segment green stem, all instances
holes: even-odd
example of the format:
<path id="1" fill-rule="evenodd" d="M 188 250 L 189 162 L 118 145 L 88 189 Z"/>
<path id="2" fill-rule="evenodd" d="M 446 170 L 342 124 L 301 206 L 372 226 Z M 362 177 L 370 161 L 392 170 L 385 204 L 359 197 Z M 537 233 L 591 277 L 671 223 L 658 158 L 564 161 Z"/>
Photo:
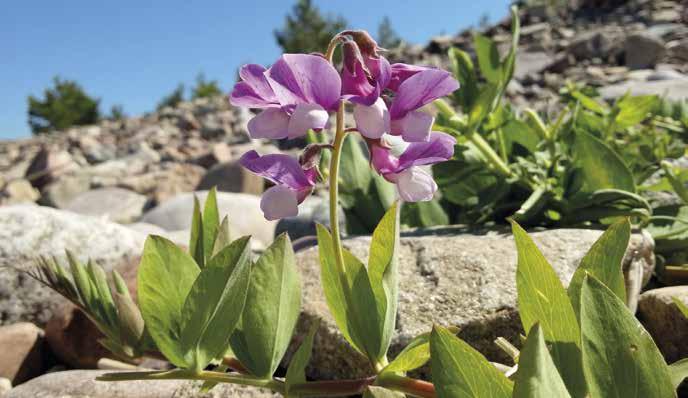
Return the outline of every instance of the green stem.
<path id="1" fill-rule="evenodd" d="M 292 385 L 289 389 L 289 393 L 295 394 L 297 396 L 339 396 L 362 395 L 367 387 L 375 382 L 375 377 L 361 379 L 347 380 L 320 381 L 301 383 Z"/>
<path id="2" fill-rule="evenodd" d="M 474 131 L 465 132 L 467 124 L 462 121 L 451 107 L 446 101 L 439 99 L 433 102 L 440 114 L 447 118 L 449 126 L 453 129 L 459 132 L 463 132 L 465 137 L 476 146 L 476 147 L 497 172 L 508 178 L 512 176 L 512 173 L 508 166 L 483 137 Z"/>
<path id="3" fill-rule="evenodd" d="M 503 162 L 507 162 L 508 160 L 506 146 L 506 142 L 504 136 L 503 130 L 499 127 L 496 131 L 497 143 L 498 141 L 500 155 Z"/>
<path id="4" fill-rule="evenodd" d="M 349 286 L 346 276 L 346 266 L 344 262 L 343 253 L 339 228 L 338 205 L 338 182 L 340 160 L 343 142 L 346 136 L 344 129 L 344 103 L 342 102 L 339 107 L 336 117 L 336 130 L 335 137 L 331 154 L 329 196 L 330 224 L 335 255 L 337 270 L 342 280 L 343 287 L 346 295 Z"/>

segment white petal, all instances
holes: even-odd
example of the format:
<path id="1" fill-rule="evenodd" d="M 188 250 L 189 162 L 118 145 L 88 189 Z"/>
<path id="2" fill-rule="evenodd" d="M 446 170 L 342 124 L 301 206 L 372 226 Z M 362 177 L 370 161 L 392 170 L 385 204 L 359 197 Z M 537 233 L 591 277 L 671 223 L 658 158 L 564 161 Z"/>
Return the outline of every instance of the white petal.
<path id="1" fill-rule="evenodd" d="M 267 220 L 277 220 L 283 218 L 296 216 L 298 213 L 298 209 L 297 192 L 285 186 L 280 185 L 276 185 L 265 191 L 262 196 L 260 206 Z"/>
<path id="2" fill-rule="evenodd" d="M 287 138 L 289 117 L 285 112 L 277 108 L 267 108 L 251 119 L 248 123 L 248 130 L 252 138 L 256 139 L 260 138 L 277 139 Z"/>
<path id="3" fill-rule="evenodd" d="M 437 186 L 432 176 L 421 168 L 419 167 L 412 167 L 396 175 L 396 184 L 399 195 L 404 201 L 409 202 L 428 201 L 432 199 L 434 194 L 437 190 Z"/>
<path id="4" fill-rule="evenodd" d="M 385 133 L 390 131 L 390 114 L 384 101 L 379 97 L 373 105 L 369 106 L 358 104 L 354 106 L 353 114 L 358 131 L 367 138 L 375 139 L 379 138 Z"/>
<path id="5" fill-rule="evenodd" d="M 294 138 L 306 135 L 309 129 L 321 129 L 326 127 L 329 117 L 327 111 L 319 105 L 315 104 L 300 104 L 295 107 L 288 124 L 288 138 Z"/>
<path id="6" fill-rule="evenodd" d="M 401 119 L 392 121 L 392 130 L 395 135 L 401 135 L 404 140 L 408 142 L 421 142 L 428 141 L 434 120 L 434 117 L 422 111 L 412 111 Z"/>

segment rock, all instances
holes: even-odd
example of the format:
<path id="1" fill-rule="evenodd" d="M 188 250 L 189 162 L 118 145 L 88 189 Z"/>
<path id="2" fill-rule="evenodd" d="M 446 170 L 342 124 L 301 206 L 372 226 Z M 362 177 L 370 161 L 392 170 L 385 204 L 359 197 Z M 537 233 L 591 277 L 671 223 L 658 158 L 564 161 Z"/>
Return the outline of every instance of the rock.
<path id="1" fill-rule="evenodd" d="M 142 249 L 145 235 L 114 223 L 68 212 L 40 206 L 15 205 L 0 208 L 0 324 L 6 324 L 22 321 L 30 321 L 43 326 L 50 318 L 52 312 L 60 302 L 58 295 L 18 270 L 30 270 L 37 256 L 56 256 L 64 260 L 65 250 L 70 250 L 82 261 L 90 259 L 102 266 L 107 270 L 127 257 L 138 255 Z"/>
<path id="2" fill-rule="evenodd" d="M 568 48 L 568 52 L 578 59 L 591 59 L 595 57 L 605 57 L 613 52 L 614 43 L 618 38 L 617 32 L 609 32 L 601 30 L 584 32 L 576 37 L 570 44 Z"/>
<path id="3" fill-rule="evenodd" d="M 640 82 L 636 81 L 628 81 L 603 87 L 599 91 L 601 96 L 606 99 L 614 99 L 622 96 L 629 92 L 633 95 L 656 95 L 664 97 L 671 100 L 679 101 L 688 97 L 688 79 L 675 79 L 671 80 L 666 80 L 644 81 Z"/>
<path id="4" fill-rule="evenodd" d="M 71 200 L 72 200 L 80 194 L 89 190 L 91 186 L 89 175 L 80 174 L 74 175 L 64 176 L 57 180 L 45 186 L 42 191 L 42 196 L 39 202 L 42 204 L 58 208 L 62 208 L 68 205 Z"/>
<path id="5" fill-rule="evenodd" d="M 632 69 L 640 69 L 653 67 L 659 62 L 666 52 L 665 46 L 662 40 L 656 37 L 646 33 L 638 33 L 627 36 L 624 46 L 625 52 L 626 66 Z"/>
<path id="6" fill-rule="evenodd" d="M 96 368 L 99 358 L 113 358 L 113 355 L 97 341 L 104 336 L 84 313 L 75 306 L 69 303 L 56 310 L 53 316 L 46 325 L 45 336 L 52 352 L 62 363 L 74 368 Z"/>
<path id="7" fill-rule="evenodd" d="M 218 192 L 217 199 L 221 218 L 228 214 L 230 225 L 230 230 L 233 236 L 251 235 L 255 241 L 260 243 L 266 247 L 272 242 L 276 222 L 265 220 L 260 209 L 260 198 L 253 195 L 237 193 Z M 156 225 L 169 231 L 190 230 L 193 207 L 193 199 L 194 193 L 183 193 L 162 203 L 157 207 L 144 214 L 141 221 Z M 207 196 L 207 191 L 195 192 L 202 204 Z"/>
<path id="8" fill-rule="evenodd" d="M 76 197 L 65 206 L 63 210 L 68 210 L 80 214 L 93 216 L 120 223 L 128 223 L 137 220 L 142 214 L 148 202 L 148 198 L 135 192 L 120 188 L 112 187 L 92 190 L 81 194 Z"/>
<path id="9" fill-rule="evenodd" d="M 294 241 L 303 237 L 316 235 L 316 223 L 324 225 L 329 228 L 330 224 L 329 217 L 329 202 L 324 198 L 316 196 L 310 196 L 304 202 L 299 205 L 299 211 L 297 216 L 286 218 L 279 220 L 275 229 L 275 236 L 287 231 L 291 240 Z M 339 208 L 339 222 L 341 231 L 346 229 L 346 219 L 343 210 Z"/>
<path id="10" fill-rule="evenodd" d="M 198 393 L 201 384 L 197 382 L 170 380 L 111 382 L 96 381 L 97 377 L 114 371 L 90 370 L 72 370 L 49 373 L 14 388 L 7 393 L 3 398 L 53 398 L 57 397 L 92 398 L 118 398 L 122 397 L 131 398 L 218 398 L 222 397 L 245 398 L 261 398 L 280 397 L 268 390 L 227 384 L 221 384 L 212 389 L 209 393 L 203 394 Z"/>
<path id="11" fill-rule="evenodd" d="M 41 374 L 45 370 L 44 349 L 44 331 L 30 323 L 18 323 L 0 327 L 0 377 L 9 379 L 12 384 L 18 384 Z"/>
<path id="12" fill-rule="evenodd" d="M 433 324 L 454 325 L 461 328 L 460 337 L 476 348 L 490 360 L 507 363 L 509 358 L 492 343 L 496 337 L 502 336 L 517 344 L 521 326 L 517 311 L 515 278 L 517 253 L 509 231 L 491 231 L 472 234 L 460 227 L 446 227 L 436 229 L 411 231 L 402 237 L 399 255 L 399 304 L 396 333 L 391 346 L 392 357 L 415 336 L 429 330 Z M 323 320 L 318 334 L 308 375 L 317 379 L 364 376 L 370 371 L 364 359 L 347 345 L 334 324 L 321 289 L 317 248 L 310 248 L 298 253 L 296 262 L 300 268 L 303 286 L 303 307 L 298 329 L 299 335 L 305 332 L 313 319 L 319 318 Z M 556 229 L 531 233 L 533 238 L 562 280 L 567 284 L 581 259 L 602 232 L 597 230 Z M 343 241 L 346 246 L 361 259 L 366 259 L 370 237 L 357 237 Z M 632 252 L 644 251 L 637 247 Z M 639 240 L 635 233 L 632 240 Z"/>
<path id="13" fill-rule="evenodd" d="M 652 337 L 669 364 L 681 359 L 688 357 L 688 319 L 680 311 L 671 298 L 675 297 L 688 306 L 688 286 L 673 286 L 646 291 L 640 296 L 638 307 L 638 317 Z"/>
<path id="14" fill-rule="evenodd" d="M 209 152 L 199 157 L 195 158 L 193 162 L 205 168 L 209 168 L 219 163 L 228 162 L 232 159 L 232 154 L 230 146 L 223 142 L 220 142 L 212 146 Z"/>
<path id="15" fill-rule="evenodd" d="M 24 203 L 33 203 L 40 197 L 40 193 L 32 186 L 30 182 L 24 179 L 15 179 L 10 181 L 4 186 L 0 195 L 0 203 L 3 205 L 8 205 Z"/>
<path id="16" fill-rule="evenodd" d="M 516 57 L 514 75 L 515 79 L 521 79 L 530 74 L 539 73 L 546 67 L 550 65 L 554 61 L 553 57 L 544 52 L 519 52 Z"/>
<path id="17" fill-rule="evenodd" d="M 146 195 L 156 203 L 161 203 L 181 193 L 193 191 L 200 181 L 206 171 L 203 167 L 197 165 L 185 163 L 162 163 L 160 169 L 142 174 L 124 178 L 118 184 L 118 186 Z"/>
<path id="18" fill-rule="evenodd" d="M 34 187 L 40 189 L 47 184 L 53 181 L 59 175 L 78 169 L 78 166 L 67 151 L 51 148 L 43 147 L 34 157 L 26 171 L 25 177 L 32 183 Z"/>
<path id="19" fill-rule="evenodd" d="M 214 165 L 205 175 L 196 188 L 196 190 L 208 190 L 216 186 L 218 191 L 244 193 L 259 195 L 263 193 L 265 181 L 260 177 L 241 166 L 238 161 L 232 161 Z"/>
<path id="20" fill-rule="evenodd" d="M 0 377 L 0 397 L 4 397 L 6 393 L 12 389 L 12 384 L 10 380 L 6 378 L 2 377 Z"/>
<path id="21" fill-rule="evenodd" d="M 127 224 L 127 227 L 141 233 L 145 234 L 146 236 L 151 235 L 163 235 L 168 232 L 168 231 L 156 225 L 143 222 L 137 222 L 135 223 Z"/>

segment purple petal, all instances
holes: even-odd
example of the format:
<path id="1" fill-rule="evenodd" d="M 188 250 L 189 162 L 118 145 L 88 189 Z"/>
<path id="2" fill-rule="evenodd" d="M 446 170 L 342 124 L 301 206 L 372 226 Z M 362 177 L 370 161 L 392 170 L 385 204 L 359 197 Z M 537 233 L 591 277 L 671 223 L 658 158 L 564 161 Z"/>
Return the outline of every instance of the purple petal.
<path id="1" fill-rule="evenodd" d="M 288 124 L 288 138 L 294 138 L 306 135 L 309 129 L 322 129 L 326 127 L 329 117 L 329 113 L 319 105 L 315 104 L 300 104 L 295 107 Z"/>
<path id="2" fill-rule="evenodd" d="M 353 103 L 369 106 L 373 105 L 387 86 L 391 78 L 391 69 L 388 61 L 383 57 L 374 58 L 368 56 L 365 60 L 366 65 L 375 82 L 375 86 L 370 84 L 366 76 L 360 63 L 356 65 L 360 69 L 361 73 L 356 75 L 357 82 L 343 83 L 343 86 L 348 84 L 348 89 L 343 91 L 343 99 Z M 346 68 L 343 69 L 343 81 L 350 78 L 347 74 Z M 357 83 L 359 86 L 355 87 L 353 83 Z"/>
<path id="3" fill-rule="evenodd" d="M 419 72 L 434 69 L 429 67 L 412 65 L 401 63 L 396 63 L 390 66 L 390 81 L 386 87 L 393 91 L 397 91 L 402 83 L 409 78 Z"/>
<path id="4" fill-rule="evenodd" d="M 390 131 L 390 116 L 386 105 L 382 99 L 378 98 L 374 104 L 370 106 L 367 106 L 359 104 L 354 105 L 353 116 L 356 123 L 356 127 L 361 134 L 366 137 L 372 139 L 378 139 L 385 133 Z"/>
<path id="5" fill-rule="evenodd" d="M 264 110 L 249 121 L 247 126 L 250 136 L 255 139 L 263 138 L 274 139 L 280 139 L 288 137 L 288 129 L 290 118 L 285 112 L 277 108 L 269 108 Z"/>
<path id="6" fill-rule="evenodd" d="M 431 133 L 429 141 L 423 142 L 411 143 L 399 158 L 399 164 L 396 172 L 400 172 L 414 166 L 427 165 L 442 162 L 450 159 L 453 155 L 456 142 L 455 138 L 445 133 L 437 132 Z"/>
<path id="7" fill-rule="evenodd" d="M 277 185 L 270 188 L 263 193 L 260 204 L 261 209 L 264 213 L 264 217 L 268 220 L 276 220 L 288 217 L 292 217 L 298 214 L 297 192 L 283 185 Z"/>
<path id="8" fill-rule="evenodd" d="M 341 78 L 333 66 L 323 58 L 315 55 L 299 54 L 284 54 L 266 73 L 270 85 L 282 106 L 287 107 L 305 103 L 315 103 L 327 110 L 333 110 L 338 103 L 341 91 Z"/>
<path id="9" fill-rule="evenodd" d="M 363 66 L 360 62 L 353 62 L 353 71 L 346 67 L 343 67 L 342 72 L 342 94 L 359 97 L 366 97 L 376 91 L 376 86 L 372 85 L 369 81 Z"/>
<path id="10" fill-rule="evenodd" d="M 428 140 L 435 118 L 423 111 L 413 111 L 406 114 L 403 118 L 392 121 L 392 135 L 401 135 L 406 142 L 424 142 Z"/>
<path id="11" fill-rule="evenodd" d="M 396 157 L 392 155 L 390 149 L 381 145 L 380 140 L 375 141 L 369 141 L 369 150 L 371 159 L 371 163 L 374 169 L 380 174 L 387 178 L 387 174 L 396 173 L 399 167 L 399 161 Z"/>
<path id="12" fill-rule="evenodd" d="M 432 176 L 420 168 L 418 167 L 413 167 L 400 173 L 396 177 L 396 185 L 400 198 L 407 202 L 427 201 L 432 200 L 434 194 L 437 190 L 437 185 Z"/>
<path id="13" fill-rule="evenodd" d="M 239 163 L 252 172 L 278 185 L 284 185 L 296 191 L 305 189 L 309 189 L 315 185 L 315 181 L 307 176 L 301 166 L 296 159 L 290 156 L 282 154 L 272 154 L 261 156 L 253 150 L 246 153 L 240 158 Z"/>
<path id="14" fill-rule="evenodd" d="M 416 73 L 407 79 L 400 85 L 390 111 L 392 119 L 398 119 L 404 116 L 409 112 L 417 109 L 439 98 L 449 94 L 458 89 L 459 83 L 452 76 L 449 72 L 436 69 L 430 69 Z"/>
<path id="15" fill-rule="evenodd" d="M 235 85 L 230 96 L 230 103 L 235 106 L 240 106 L 258 108 L 275 107 L 280 105 L 264 74 L 265 70 L 262 66 L 254 64 L 248 64 L 241 68 L 239 73 L 242 80 Z"/>

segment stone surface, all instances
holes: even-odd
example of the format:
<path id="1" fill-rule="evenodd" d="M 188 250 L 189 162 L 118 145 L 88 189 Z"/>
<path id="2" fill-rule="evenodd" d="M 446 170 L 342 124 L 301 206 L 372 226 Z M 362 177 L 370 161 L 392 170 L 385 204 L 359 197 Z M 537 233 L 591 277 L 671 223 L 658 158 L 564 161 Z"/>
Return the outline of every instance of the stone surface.
<path id="1" fill-rule="evenodd" d="M 127 177 L 118 182 L 119 187 L 120 186 L 148 196 L 156 203 L 161 203 L 181 193 L 193 191 L 203 176 L 206 172 L 204 168 L 198 165 L 183 163 L 163 163 L 159 169 L 141 174 Z"/>
<path id="2" fill-rule="evenodd" d="M 150 398 L 219 398 L 223 397 L 244 398 L 267 398 L 280 396 L 269 391 L 256 388 L 222 384 L 215 387 L 208 394 L 199 394 L 200 383 L 196 382 L 170 380 L 150 381 L 103 382 L 94 380 L 99 376 L 113 371 L 89 370 L 73 370 L 49 373 L 18 386 L 7 392 L 2 398 Z"/>
<path id="3" fill-rule="evenodd" d="M 58 295 L 54 293 L 28 276 L 16 270 L 27 270 L 32 267 L 37 256 L 57 256 L 64 259 L 65 250 L 70 250 L 83 261 L 91 259 L 102 266 L 107 270 L 127 257 L 138 255 L 142 249 L 145 235 L 117 224 L 60 210 L 38 206 L 17 205 L 0 208 L 0 325 L 22 321 L 31 321 L 43 326 L 61 300 Z"/>
<path id="4" fill-rule="evenodd" d="M 299 211 L 297 216 L 281 219 L 279 220 L 275 229 L 275 236 L 285 232 L 289 234 L 291 240 L 294 241 L 303 237 L 316 235 L 316 223 L 324 225 L 329 228 L 330 224 L 329 217 L 329 203 L 327 199 L 316 196 L 310 196 L 304 202 L 299 205 Z M 343 210 L 339 207 L 340 230 L 346 230 L 346 217 Z"/>
<path id="5" fill-rule="evenodd" d="M 250 234 L 254 240 L 266 246 L 271 243 L 275 229 L 276 222 L 265 220 L 260 209 L 260 200 L 259 196 L 238 193 L 218 192 L 217 199 L 221 219 L 228 214 L 231 234 L 236 237 Z M 193 193 L 184 193 L 164 202 L 144 215 L 141 221 L 158 226 L 169 231 L 190 230 L 193 207 Z M 203 204 L 207 195 L 207 191 L 195 193 Z"/>
<path id="6" fill-rule="evenodd" d="M 6 393 L 12 389 L 12 384 L 10 380 L 6 378 L 2 377 L 0 377 L 0 397 L 4 397 Z"/>
<path id="7" fill-rule="evenodd" d="M 633 95 L 657 95 L 676 101 L 688 98 L 688 79 L 673 79 L 671 80 L 643 81 L 628 81 L 616 84 L 609 85 L 601 88 L 600 91 L 601 96 L 606 99 L 612 99 L 620 97 L 630 92 Z"/>
<path id="8" fill-rule="evenodd" d="M 142 215 L 149 199 L 145 196 L 125 189 L 113 187 L 92 190 L 82 193 L 70 201 L 63 209 L 85 215 L 93 216 L 120 223 L 129 223 L 138 219 Z"/>
<path id="9" fill-rule="evenodd" d="M 89 190 L 91 186 L 90 178 L 88 175 L 80 174 L 63 177 L 45 186 L 42 191 L 42 196 L 39 202 L 42 204 L 59 208 L 62 208 L 66 206 L 77 196 Z"/>
<path id="10" fill-rule="evenodd" d="M 518 79 L 521 79 L 532 73 L 539 73 L 553 62 L 553 57 L 544 52 L 525 52 L 523 53 L 517 53 L 515 64 L 514 76 Z"/>
<path id="11" fill-rule="evenodd" d="M 640 296 L 638 307 L 638 317 L 655 341 L 660 350 L 664 355 L 668 363 L 672 363 L 680 359 L 688 357 L 688 319 L 680 311 L 671 298 L 675 297 L 688 306 L 688 286 L 673 286 L 646 291 Z"/>
<path id="12" fill-rule="evenodd" d="M 97 341 L 104 336 L 84 313 L 72 304 L 68 303 L 56 310 L 54 315 L 48 322 L 45 329 L 45 337 L 51 351 L 60 362 L 74 368 L 97 368 L 98 360 L 102 358 L 114 358 L 112 354 Z"/>
<path id="13" fill-rule="evenodd" d="M 515 278 L 517 254 L 510 231 L 482 231 L 477 234 L 455 226 L 437 229 L 415 231 L 402 235 L 399 253 L 400 296 L 396 330 L 391 349 L 392 357 L 415 336 L 429 330 L 434 323 L 461 327 L 460 337 L 476 348 L 490 360 L 509 362 L 492 341 L 500 335 L 515 343 L 522 332 L 516 308 L 516 293 Z M 303 334 L 315 317 L 323 319 L 317 338 L 308 375 L 315 378 L 351 377 L 365 375 L 370 371 L 362 357 L 347 345 L 338 331 L 329 312 L 320 284 L 317 248 L 311 248 L 297 253 L 297 262 L 302 276 L 303 290 L 303 309 L 298 328 Z M 602 232 L 597 230 L 574 230 L 561 229 L 531 233 L 532 237 L 563 281 L 567 284 L 580 260 Z M 344 240 L 345 246 L 361 259 L 366 259 L 370 240 L 367 236 Z M 645 251 L 636 246 L 632 251 L 640 252 Z M 632 240 L 643 239 L 634 234 Z"/>
<path id="14" fill-rule="evenodd" d="M 70 154 L 66 151 L 53 148 L 43 147 L 34 157 L 31 162 L 26 171 L 26 177 L 36 188 L 40 189 L 44 186 L 52 181 L 60 175 L 78 168 L 78 166 L 75 162 Z"/>
<path id="15" fill-rule="evenodd" d="M 639 69 L 653 67 L 660 61 L 666 52 L 665 44 L 661 39 L 646 33 L 638 33 L 627 36 L 624 46 L 625 50 L 625 56 L 626 66 L 632 69 Z"/>
<path id="16" fill-rule="evenodd" d="M 249 171 L 243 167 L 236 161 L 232 161 L 217 164 L 208 171 L 199 183 L 196 189 L 201 191 L 210 189 L 216 186 L 218 191 L 244 193 L 259 195 L 263 192 L 265 183 L 264 179 Z"/>
<path id="17" fill-rule="evenodd" d="M 30 323 L 17 323 L 0 327 L 0 377 L 9 379 L 12 384 L 18 384 L 41 374 L 45 368 L 44 331 Z"/>

